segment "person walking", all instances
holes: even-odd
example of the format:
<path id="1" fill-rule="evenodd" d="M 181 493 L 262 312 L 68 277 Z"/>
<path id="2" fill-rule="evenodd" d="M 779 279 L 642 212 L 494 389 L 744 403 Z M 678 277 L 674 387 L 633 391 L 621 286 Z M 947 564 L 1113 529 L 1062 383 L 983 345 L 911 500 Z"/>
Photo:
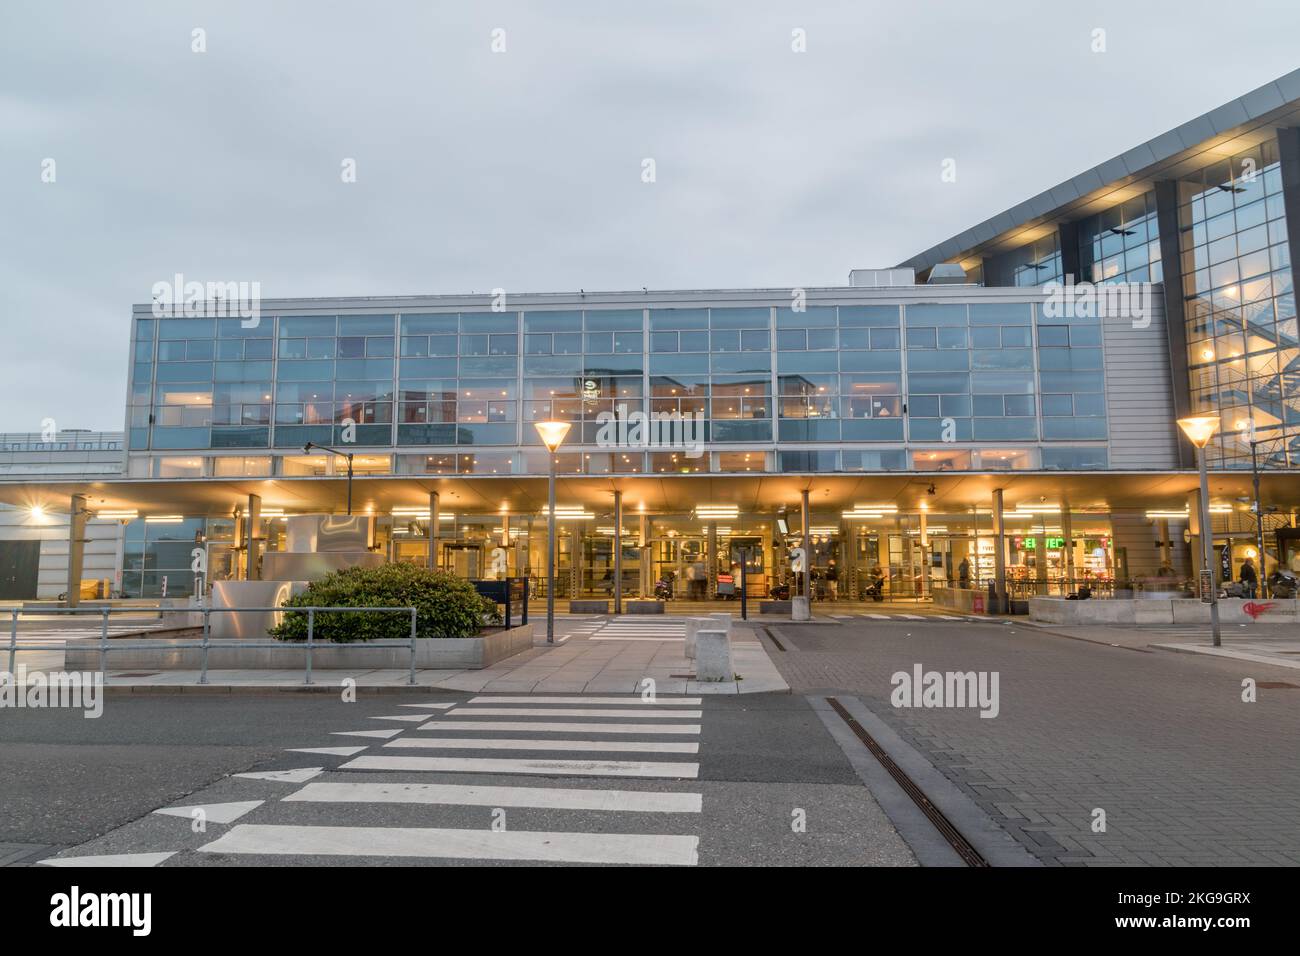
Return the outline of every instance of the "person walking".
<path id="1" fill-rule="evenodd" d="M 1251 558 L 1247 557 L 1239 570 L 1239 580 L 1248 599 L 1255 599 L 1258 587 L 1258 574 Z"/>
<path id="2" fill-rule="evenodd" d="M 960 588 L 965 589 L 970 588 L 971 566 L 968 558 L 964 557 L 958 567 L 959 585 Z"/>

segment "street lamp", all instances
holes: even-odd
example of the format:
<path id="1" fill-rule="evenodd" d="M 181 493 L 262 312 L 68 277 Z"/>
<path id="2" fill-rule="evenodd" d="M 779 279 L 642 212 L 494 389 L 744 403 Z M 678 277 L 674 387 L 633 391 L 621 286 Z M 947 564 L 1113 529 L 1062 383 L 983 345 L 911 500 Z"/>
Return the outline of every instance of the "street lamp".
<path id="1" fill-rule="evenodd" d="M 548 452 L 549 470 L 548 487 L 547 590 L 547 644 L 554 644 L 554 613 L 556 522 L 556 478 L 555 455 L 571 427 L 571 423 L 563 421 L 544 421 L 535 423 L 535 427 Z"/>
<path id="2" fill-rule="evenodd" d="M 1217 590 L 1214 586 L 1213 573 L 1212 535 L 1210 523 L 1206 446 L 1220 425 L 1218 416 L 1196 416 L 1177 420 L 1177 423 L 1198 451 L 1200 492 L 1199 497 L 1199 521 L 1202 545 L 1203 565 L 1200 584 L 1203 590 L 1208 590 L 1210 607 L 1213 646 L 1221 646 L 1219 611 L 1217 600 Z M 1207 578 L 1209 583 L 1207 589 L 1205 582 Z"/>
<path id="3" fill-rule="evenodd" d="M 353 452 L 341 452 L 331 447 L 308 441 L 304 447 L 304 452 L 310 454 L 313 447 L 345 458 L 347 463 L 347 515 L 351 517 L 352 511 Z"/>

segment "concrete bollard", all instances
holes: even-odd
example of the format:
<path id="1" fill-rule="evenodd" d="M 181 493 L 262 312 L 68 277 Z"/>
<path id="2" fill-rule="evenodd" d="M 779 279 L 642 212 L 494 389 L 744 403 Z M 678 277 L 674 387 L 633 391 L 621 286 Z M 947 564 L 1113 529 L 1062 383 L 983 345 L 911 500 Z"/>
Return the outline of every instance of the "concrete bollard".
<path id="1" fill-rule="evenodd" d="M 796 622 L 805 622 L 811 620 L 811 614 L 809 598 L 805 596 L 801 597 L 794 597 L 792 600 L 792 620 Z"/>
<path id="2" fill-rule="evenodd" d="M 696 632 L 696 680 L 710 682 L 729 681 L 734 679 L 728 634 L 724 631 L 715 629 L 706 629 Z"/>
<path id="3" fill-rule="evenodd" d="M 731 632 L 732 615 L 728 612 L 717 612 L 709 614 L 708 619 L 713 622 L 712 627 L 726 631 L 729 637 Z"/>
<path id="4" fill-rule="evenodd" d="M 696 639 L 698 630 L 700 626 L 700 618 L 689 617 L 684 620 L 685 628 L 684 634 L 685 638 L 684 651 L 686 659 L 694 659 L 696 655 Z"/>

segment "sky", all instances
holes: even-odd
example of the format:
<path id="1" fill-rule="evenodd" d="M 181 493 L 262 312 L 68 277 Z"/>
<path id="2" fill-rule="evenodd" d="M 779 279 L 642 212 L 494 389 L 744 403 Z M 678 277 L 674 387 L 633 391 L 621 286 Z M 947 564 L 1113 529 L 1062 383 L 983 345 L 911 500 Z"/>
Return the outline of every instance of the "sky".
<path id="1" fill-rule="evenodd" d="M 0 4 L 0 432 L 39 431 L 48 417 L 61 428 L 123 429 L 131 306 L 178 272 L 190 280 L 259 282 L 263 297 L 746 287 L 844 286 L 850 268 L 888 267 L 1088 168 L 1298 67 L 1300 3 L 1140 0 L 1121 2 L 776 2 L 371 0 L 367 2 L 4 0 Z M 947 159 L 955 160 L 955 182 L 940 175 Z"/>

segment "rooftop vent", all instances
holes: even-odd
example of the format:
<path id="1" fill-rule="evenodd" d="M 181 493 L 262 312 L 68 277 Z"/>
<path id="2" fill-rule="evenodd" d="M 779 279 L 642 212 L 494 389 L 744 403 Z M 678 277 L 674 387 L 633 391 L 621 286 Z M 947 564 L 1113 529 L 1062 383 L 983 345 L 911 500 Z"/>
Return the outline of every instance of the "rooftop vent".
<path id="1" fill-rule="evenodd" d="M 967 279 L 966 273 L 958 263 L 939 263 L 932 267 L 926 283 L 931 285 L 948 284 L 967 284 Z"/>
<path id="2" fill-rule="evenodd" d="M 910 286 L 915 285 L 915 270 L 910 268 L 898 268 L 894 269 L 859 269 L 851 270 L 849 277 L 849 284 L 853 287 L 882 288 L 889 287 Z"/>

